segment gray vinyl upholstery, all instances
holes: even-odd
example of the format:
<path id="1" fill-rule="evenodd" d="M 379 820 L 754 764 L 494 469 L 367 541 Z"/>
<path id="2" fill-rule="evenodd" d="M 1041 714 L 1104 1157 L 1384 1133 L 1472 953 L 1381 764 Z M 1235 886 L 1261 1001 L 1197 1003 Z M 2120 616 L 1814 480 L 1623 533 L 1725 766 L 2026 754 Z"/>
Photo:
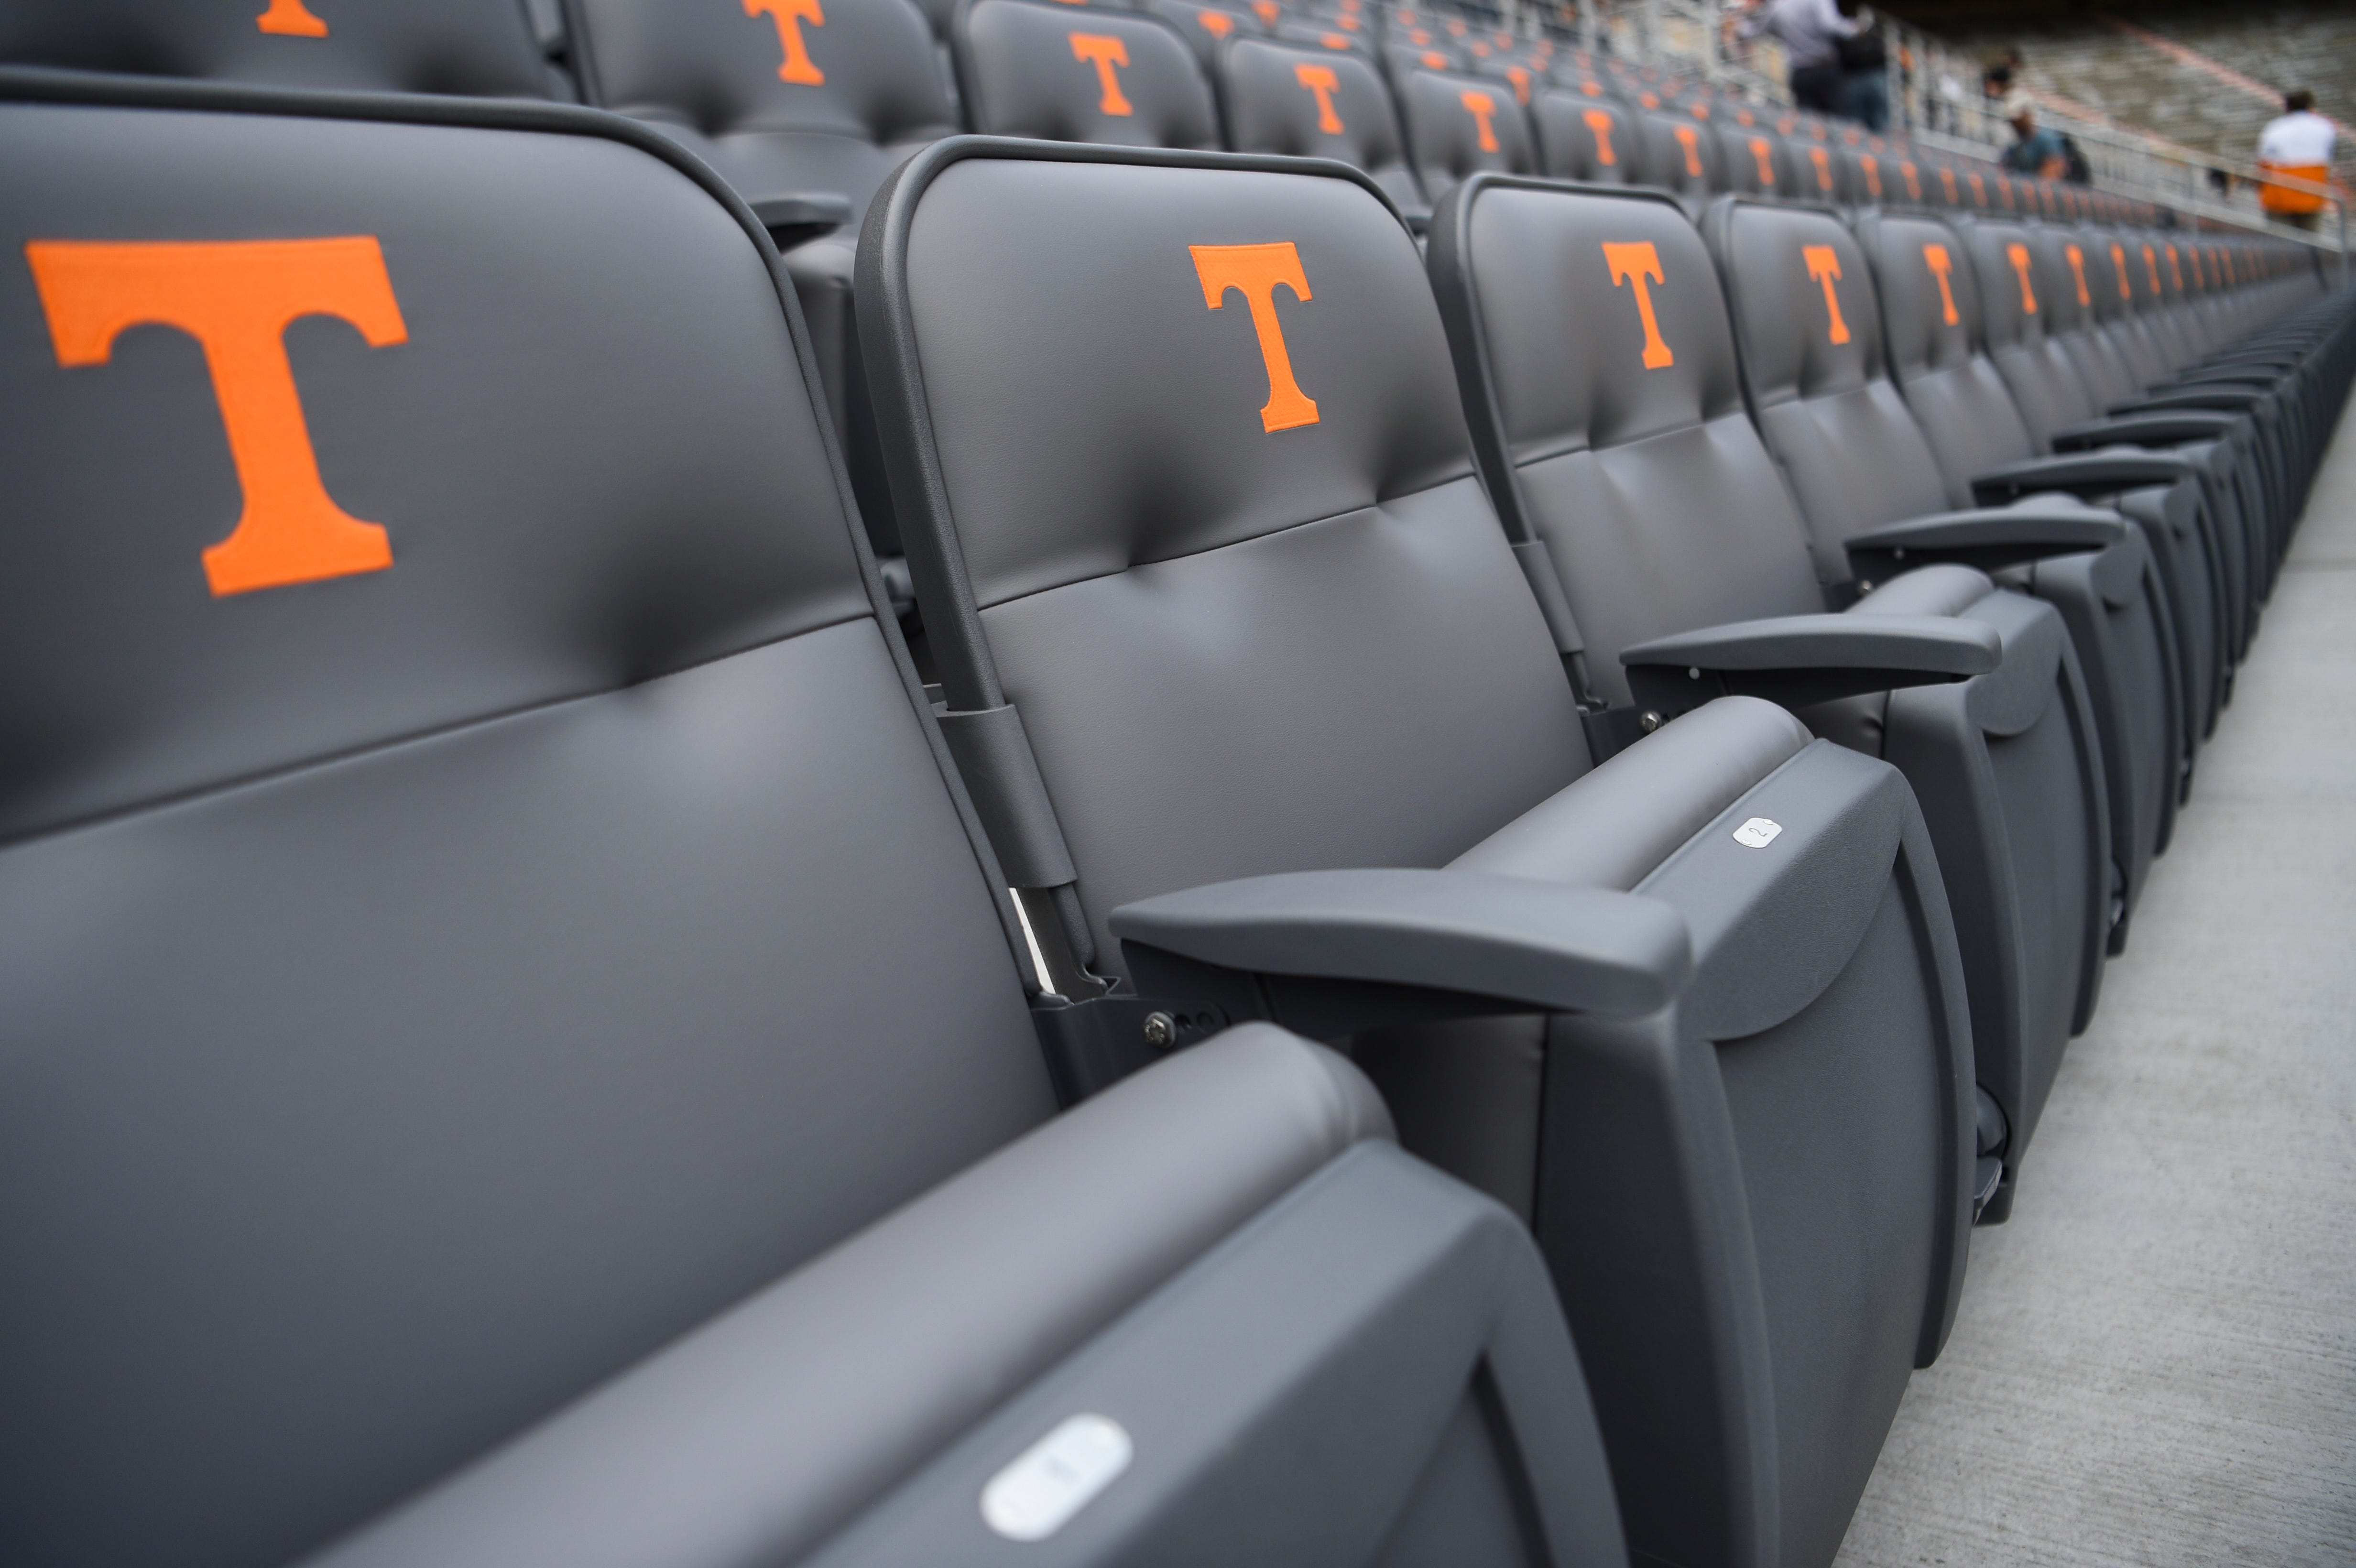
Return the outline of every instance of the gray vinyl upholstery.
<path id="1" fill-rule="evenodd" d="M 1160 16 L 1175 26 L 1194 48 L 1205 73 L 1215 73 L 1221 47 L 1230 38 L 1261 37 L 1266 31 L 1258 18 L 1241 0 L 1232 5 L 1196 4 L 1194 0 L 1150 0 L 1137 8 Z"/>
<path id="2" fill-rule="evenodd" d="M 1220 53 L 1215 74 L 1226 112 L 1230 147 L 1239 153 L 1335 158 L 1366 172 L 1402 211 L 1419 214 L 1429 209 L 1404 151 L 1398 116 L 1388 89 L 1370 62 L 1355 53 L 1311 49 L 1245 37 L 1227 44 Z"/>
<path id="3" fill-rule="evenodd" d="M 1752 115 L 1747 124 L 1729 115 L 1719 115 L 1713 122 L 1726 174 L 1726 188 L 1735 192 L 1773 197 L 1790 182 L 1791 150 L 1771 128 Z"/>
<path id="4" fill-rule="evenodd" d="M 1721 144 L 1704 123 L 1678 112 L 1665 110 L 1640 113 L 1637 123 L 1643 149 L 1643 183 L 1676 194 L 1696 209 L 1712 195 L 1726 188 L 1727 180 Z"/>
<path id="5" fill-rule="evenodd" d="M 1455 74 L 1420 66 L 1394 72 L 1393 82 L 1406 132 L 1408 154 L 1427 197 L 1436 203 L 1450 187 L 1475 171 L 1494 169 L 1526 175 L 1537 171 L 1537 154 L 1528 120 L 1510 87 L 1494 79 Z"/>
<path id="6" fill-rule="evenodd" d="M 1559 86 L 1540 91 L 1530 108 L 1541 171 L 1551 176 L 1598 183 L 1629 183 L 1639 180 L 1642 152 L 1630 114 L 1614 99 L 1583 94 Z"/>
<path id="7" fill-rule="evenodd" d="M 565 97 L 541 53 L 521 0 L 404 0 L 399 5 L 329 0 L 93 0 L 90 5 L 14 5 L 0 12 L 0 63 L 341 91 L 404 92 L 517 98 Z"/>
<path id="8" fill-rule="evenodd" d="M 1211 91 L 1191 45 L 1174 25 L 1154 16 L 1022 0 L 969 0 L 959 13 L 952 43 L 969 126 L 984 133 L 1133 146 L 1214 149 L 1221 144 L 1219 126 Z"/>
<path id="9" fill-rule="evenodd" d="M 2038 247 L 2024 226 L 1975 219 L 1957 226 L 1964 236 L 1983 306 L 1989 355 L 2005 379 L 2040 451 L 2048 450 L 2053 432 L 2104 411 L 2086 388 L 2077 368 L 2051 329 L 2055 291 L 2038 261 Z"/>

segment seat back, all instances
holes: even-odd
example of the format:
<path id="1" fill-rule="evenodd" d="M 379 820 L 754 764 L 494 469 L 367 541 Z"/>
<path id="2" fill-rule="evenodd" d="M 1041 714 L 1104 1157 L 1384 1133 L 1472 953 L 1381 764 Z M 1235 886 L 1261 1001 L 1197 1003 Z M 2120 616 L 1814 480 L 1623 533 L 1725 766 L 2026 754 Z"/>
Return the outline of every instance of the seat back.
<path id="1" fill-rule="evenodd" d="M 1764 438 L 1794 488 L 1809 529 L 1817 574 L 1828 583 L 1847 585 L 1852 577 L 1843 541 L 1863 529 L 1945 507 L 1946 482 L 1921 430 L 1890 379 L 1874 277 L 1852 233 L 1831 214 L 1735 198 L 1712 206 L 1702 229 L 1727 292 L 1747 396 Z"/>
<path id="2" fill-rule="evenodd" d="M 0 9 L 0 63 L 338 91 L 403 92 L 523 98 L 568 96 L 541 49 L 521 0 L 404 0 L 395 5 L 323 0 L 93 0 L 71 5 L 25 4 Z"/>
<path id="3" fill-rule="evenodd" d="M 927 500 L 901 519 L 948 706 L 958 713 L 1015 707 L 1076 882 L 1079 931 L 1102 973 L 1121 971 L 1103 919 L 1119 903 L 1180 887 L 1261 872 L 1346 866 L 1439 866 L 1588 767 L 1573 700 L 1549 633 L 1476 479 L 1440 325 L 1414 240 L 1364 179 L 1327 166 L 1168 155 L 1151 165 L 1079 147 L 1026 155 L 971 143 L 922 155 L 898 178 L 882 251 L 863 251 L 861 316 L 886 432 Z M 887 338 L 886 315 L 915 322 L 915 339 Z"/>
<path id="4" fill-rule="evenodd" d="M 2049 450 L 2054 431 L 2100 413 L 2062 344 L 2048 333 L 2057 291 L 2043 278 L 2036 246 L 2026 228 L 2013 224 L 1965 218 L 1955 224 L 1970 260 L 1974 283 L 1979 296 L 1989 356 L 2001 373 L 2040 453 Z M 2067 293 L 2071 308 L 2076 309 L 2073 278 Z"/>
<path id="5" fill-rule="evenodd" d="M 1653 191 L 1579 192 L 1489 176 L 1441 208 L 1431 237 L 1432 273 L 1450 326 L 1474 436 L 1509 534 L 1543 541 L 1570 600 L 1597 695 L 1622 705 L 1631 699 L 1619 649 L 1665 634 L 1755 616 L 1822 612 L 1825 601 L 1808 562 L 1804 528 L 1745 408 L 1723 296 L 1702 240 L 1674 200 Z"/>
<path id="6" fill-rule="evenodd" d="M 1648 112 L 1637 116 L 1643 151 L 1642 183 L 1674 193 L 1696 207 L 1726 187 L 1727 178 L 1720 144 L 1706 124 L 1675 112 Z"/>
<path id="7" fill-rule="evenodd" d="M 1329 20 L 1289 16 L 1280 20 L 1268 30 L 1273 37 L 1291 44 L 1335 52 L 1345 52 L 1373 57 L 1374 39 L 1365 30 L 1344 31 Z"/>
<path id="8" fill-rule="evenodd" d="M 1960 236 L 1945 223 L 1926 216 L 1866 213 L 1853 226 L 1876 283 L 1890 372 L 1933 450 L 1945 481 L 1948 505 L 1961 508 L 1974 504 L 1970 482 L 1978 474 L 2036 455 L 2036 445 L 2000 373 L 1985 352 L 1980 304 Z"/>
<path id="9" fill-rule="evenodd" d="M 1406 133 L 1409 155 L 1426 197 L 1436 203 L 1448 188 L 1471 173 L 1486 169 L 1525 174 L 1536 173 L 1537 163 L 1529 121 L 1508 86 L 1494 80 L 1414 67 L 1394 73 L 1393 80 Z"/>
<path id="10" fill-rule="evenodd" d="M 963 103 L 972 130 L 990 134 L 1149 147 L 1215 148 L 1221 141 L 1212 93 L 1187 40 L 1173 25 L 1154 16 L 1021 0 L 965 0 L 953 33 L 953 48 Z"/>
<path id="11" fill-rule="evenodd" d="M 1827 203 L 1840 201 L 1843 188 L 1840 160 L 1836 146 L 1820 136 L 1804 133 L 1786 137 L 1789 149 L 1787 185 L 1780 193 L 1786 197 Z"/>
<path id="12" fill-rule="evenodd" d="M 1301 48 L 1275 41 L 1246 37 L 1232 42 L 1221 52 L 1216 76 L 1233 148 L 1240 153 L 1333 158 L 1366 172 L 1404 212 L 1419 213 L 1430 210 L 1406 159 L 1396 109 L 1387 88 L 1368 60 L 1356 54 Z"/>
<path id="13" fill-rule="evenodd" d="M 2138 391 L 2164 377 L 2170 363 L 2150 320 L 2158 302 L 2158 255 L 2137 230 L 2114 227 L 2088 229 L 2088 237 L 2106 258 L 2115 276 L 2115 293 L 2097 314 L 2102 334 L 2114 347 L 2133 377 Z"/>
<path id="14" fill-rule="evenodd" d="M 1886 155 L 1864 146 L 1844 146 L 1838 153 L 1842 200 L 1853 206 L 1879 208 L 1894 200 L 1890 176 L 1890 165 Z"/>
<path id="15" fill-rule="evenodd" d="M 579 22 L 576 58 L 591 101 L 653 123 L 704 158 L 750 200 L 802 193 L 839 194 L 852 205 L 844 235 L 854 235 L 867 202 L 885 175 L 918 147 L 958 130 L 926 20 L 909 0 L 762 0 L 753 5 L 706 4 L 681 6 L 666 0 L 570 0 Z"/>
<path id="16" fill-rule="evenodd" d="M 1729 117 L 1719 116 L 1715 124 L 1728 190 L 1741 194 L 1774 197 L 1796 183 L 1797 176 L 1792 167 L 1792 151 L 1783 139 L 1764 123 L 1740 124 Z"/>
<path id="17" fill-rule="evenodd" d="M 2122 277 L 2101 238 L 2073 227 L 2040 224 L 2023 227 L 2034 261 L 2049 341 L 2059 346 L 2084 389 L 2094 413 L 2139 392 L 2141 386 L 2114 344 L 2101 330 L 2100 311 L 2117 312 Z"/>
<path id="18" fill-rule="evenodd" d="M 1543 89 L 1534 99 L 1532 112 L 1540 169 L 1548 176 L 1598 183 L 1628 183 L 1641 181 L 1642 149 L 1631 114 L 1613 98 L 1587 95 L 1560 86 Z"/>
<path id="19" fill-rule="evenodd" d="M 0 101 L 0 193 L 1 383 L 0 453 L 22 511 L 0 552 L 0 1559 L 198 1565 L 290 1561 L 504 1439 L 1043 1119 L 1054 1104 L 983 849 L 970 837 L 842 491 L 785 281 L 743 205 L 662 138 L 613 116 L 482 105 L 493 131 L 391 99 L 316 121 L 273 110 L 198 113 L 108 82 L 116 103 Z"/>
<path id="20" fill-rule="evenodd" d="M 1200 4 L 1195 0 L 1149 0 L 1139 7 L 1174 25 L 1194 47 L 1203 69 L 1215 77 L 1220 47 L 1231 38 L 1265 36 L 1266 30 L 1246 5 Z"/>

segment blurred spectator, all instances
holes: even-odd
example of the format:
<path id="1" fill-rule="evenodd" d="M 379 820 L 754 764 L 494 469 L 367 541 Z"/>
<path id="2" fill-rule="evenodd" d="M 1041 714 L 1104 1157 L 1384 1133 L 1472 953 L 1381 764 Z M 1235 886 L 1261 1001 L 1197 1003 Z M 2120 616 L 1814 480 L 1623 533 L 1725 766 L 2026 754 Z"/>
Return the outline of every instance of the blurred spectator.
<path id="1" fill-rule="evenodd" d="M 1836 0 L 1837 10 L 1854 29 L 1848 36 L 1835 38 L 1835 48 L 1843 74 L 1840 112 L 1878 133 L 1887 128 L 1889 115 L 1888 49 L 1886 40 L 1877 20 L 1861 5 L 1861 0 Z"/>
<path id="2" fill-rule="evenodd" d="M 2319 186 L 2330 184 L 2337 130 L 2331 121 L 2314 112 L 2314 93 L 2302 90 L 2286 95 L 2286 112 L 2265 126 L 2260 138 L 2257 161 L 2261 170 Z M 2322 193 L 2269 180 L 2261 187 L 2261 203 L 2270 218 L 2302 229 L 2316 229 L 2328 199 Z"/>
<path id="3" fill-rule="evenodd" d="M 1827 114 L 1845 113 L 1842 100 L 1846 77 L 1836 41 L 1852 37 L 1858 27 L 1843 15 L 1837 0 L 1775 0 L 1745 18 L 1741 29 L 1745 37 L 1765 33 L 1783 42 L 1789 63 L 1789 83 L 1794 101 L 1803 108 Z"/>
<path id="4" fill-rule="evenodd" d="M 2070 147 L 2067 140 L 2055 131 L 2037 125 L 2034 107 L 2022 93 L 2015 93 L 2006 100 L 2001 109 L 2015 133 L 2017 141 L 2001 155 L 2001 164 L 2012 171 L 2061 180 L 2071 173 Z"/>

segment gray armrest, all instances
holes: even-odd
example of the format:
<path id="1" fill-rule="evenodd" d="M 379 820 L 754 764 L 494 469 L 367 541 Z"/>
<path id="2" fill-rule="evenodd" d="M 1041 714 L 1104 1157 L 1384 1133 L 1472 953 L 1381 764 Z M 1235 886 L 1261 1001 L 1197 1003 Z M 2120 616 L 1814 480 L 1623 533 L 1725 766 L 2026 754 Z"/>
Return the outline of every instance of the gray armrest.
<path id="1" fill-rule="evenodd" d="M 1389 869 L 1284 873 L 1207 885 L 1122 905 L 1108 917 L 1140 989 L 1150 995 L 1209 995 L 1236 1017 L 1269 1017 L 1308 1033 L 1329 1036 L 1413 1019 L 1552 1011 L 1635 1017 L 1654 1012 L 1676 998 L 1692 971 L 1691 945 L 1681 916 L 1665 902 L 1634 894 L 1467 870 Z"/>
<path id="2" fill-rule="evenodd" d="M 1015 1394 L 1355 1143 L 1391 1135 L 1387 1110 L 1361 1073 L 1331 1052 L 1263 1025 L 1246 1025 L 1132 1077 L 926 1193 L 440 1484 L 309 1560 L 307 1568 L 501 1568 L 554 1563 L 572 1568 L 712 1568 L 798 1560 Z"/>
<path id="3" fill-rule="evenodd" d="M 1845 544 L 1854 571 L 1860 579 L 1879 581 L 1912 566 L 1941 560 L 1992 571 L 2055 555 L 2102 551 L 2126 539 L 2130 528 L 2115 512 L 2085 507 L 2064 496 L 2040 503 L 2036 497 L 2012 506 L 1929 515 L 1851 535 Z"/>
<path id="4" fill-rule="evenodd" d="M 2244 422 L 2245 416 L 2238 411 L 2179 408 L 2164 410 L 2156 409 L 2106 416 L 2071 424 L 2054 432 L 2050 444 L 2057 454 L 2086 451 L 2121 443 L 2135 444 L 2174 443 L 2213 439 L 2232 433 Z"/>
<path id="5" fill-rule="evenodd" d="M 757 219 L 768 229 L 780 251 L 787 250 L 845 225 L 850 220 L 851 209 L 850 200 L 840 194 L 822 192 L 802 192 L 757 198 L 749 203 Z"/>
<path id="6" fill-rule="evenodd" d="M 1975 621 L 1949 617 L 1848 613 L 1787 616 L 1737 623 L 1658 638 L 1621 650 L 1637 705 L 1672 716 L 1721 695 L 1754 695 L 1790 709 L 1868 692 L 1965 678 L 1996 668 L 2001 658 L 2001 638 L 1994 628 Z"/>
<path id="7" fill-rule="evenodd" d="M 2038 492 L 2062 492 L 2081 496 L 2110 495 L 2127 488 L 2170 484 L 2197 471 L 2190 459 L 2179 453 L 2114 446 L 2094 451 L 2076 452 L 2008 464 L 1973 477 L 1974 498 L 1984 506 L 2000 506 Z"/>

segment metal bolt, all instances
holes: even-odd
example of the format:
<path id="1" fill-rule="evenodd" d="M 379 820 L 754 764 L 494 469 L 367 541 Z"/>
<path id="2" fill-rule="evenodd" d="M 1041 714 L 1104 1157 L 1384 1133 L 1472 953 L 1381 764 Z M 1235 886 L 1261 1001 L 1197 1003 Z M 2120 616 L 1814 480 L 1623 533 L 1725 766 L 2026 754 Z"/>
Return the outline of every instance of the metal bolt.
<path id="1" fill-rule="evenodd" d="M 1648 710 L 1642 714 L 1639 721 L 1641 730 L 1648 734 L 1658 730 L 1664 721 L 1661 715 L 1656 711 Z"/>
<path id="2" fill-rule="evenodd" d="M 1143 1034 L 1148 1044 L 1157 1049 L 1166 1049 L 1175 1042 L 1178 1033 L 1178 1025 L 1171 1014 L 1160 1010 L 1148 1015 L 1143 1023 Z"/>

